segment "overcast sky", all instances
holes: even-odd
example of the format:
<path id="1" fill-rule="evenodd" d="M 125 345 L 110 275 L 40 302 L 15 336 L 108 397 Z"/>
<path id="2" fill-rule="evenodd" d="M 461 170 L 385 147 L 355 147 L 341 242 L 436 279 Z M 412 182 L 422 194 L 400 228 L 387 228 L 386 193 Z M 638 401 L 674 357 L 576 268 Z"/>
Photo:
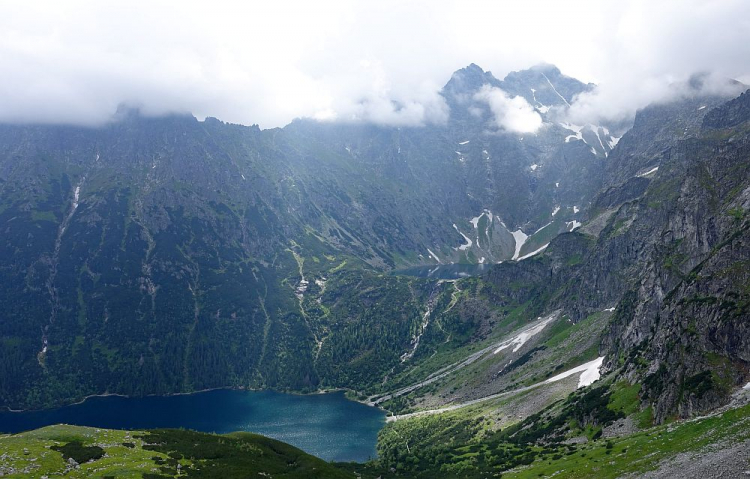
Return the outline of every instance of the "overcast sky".
<path id="1" fill-rule="evenodd" d="M 506 73 L 542 62 L 555 63 L 565 74 L 601 85 L 596 93 L 573 106 L 582 120 L 626 115 L 664 95 L 666 85 L 698 71 L 710 71 L 750 83 L 750 0 L 571 1 L 389 1 L 174 1 L 20 1 L 0 2 L 0 121 L 96 124 L 108 120 L 121 102 L 141 106 L 145 113 L 187 112 L 265 128 L 285 125 L 296 117 L 367 121 L 398 125 L 416 125 L 440 119 L 446 107 L 437 93 L 453 71 L 474 62 L 502 79 Z"/>

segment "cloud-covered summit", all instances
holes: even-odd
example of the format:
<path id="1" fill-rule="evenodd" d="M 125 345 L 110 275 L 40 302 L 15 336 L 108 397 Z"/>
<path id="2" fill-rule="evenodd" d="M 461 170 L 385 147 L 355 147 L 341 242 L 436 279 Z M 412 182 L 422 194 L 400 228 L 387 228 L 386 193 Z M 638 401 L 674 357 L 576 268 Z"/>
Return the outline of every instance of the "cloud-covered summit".
<path id="1" fill-rule="evenodd" d="M 305 2 L 288 0 L 266 3 L 229 1 L 172 3 L 162 0 L 121 3 L 74 0 L 63 2 L 32 0 L 0 4 L 0 59 L 4 68 L 0 83 L 0 122 L 99 124 L 109 120 L 120 103 L 141 105 L 142 112 L 153 115 L 191 111 L 199 117 L 214 116 L 231 122 L 269 127 L 281 126 L 298 117 L 407 126 L 444 122 L 449 114 L 440 86 L 455 68 L 470 59 L 502 76 L 541 62 L 553 63 L 572 77 L 599 85 L 574 100 L 553 78 L 549 78 L 581 122 L 630 117 L 639 107 L 671 97 L 670 85 L 687 81 L 697 70 L 750 83 L 750 3 L 743 0 L 666 0 L 659 2 L 606 0 L 497 2 L 478 0 L 440 2 L 344 1 Z M 504 90 L 510 99 L 519 96 L 537 110 L 534 98 L 508 87 Z M 553 90 L 539 92 L 538 103 L 551 107 Z M 536 73 L 553 74 L 541 68 Z"/>
<path id="2" fill-rule="evenodd" d="M 486 102 L 492 112 L 493 122 L 499 129 L 512 133 L 535 133 L 542 125 L 543 121 L 541 116 L 522 96 L 517 96 L 511 97 L 502 89 L 485 85 L 472 97 L 476 100 Z"/>
<path id="3" fill-rule="evenodd" d="M 485 72 L 479 65 L 472 64 L 453 73 L 450 79 L 441 92 L 450 108 L 450 117 L 458 121 L 487 122 L 491 131 L 495 130 L 511 133 L 534 133 L 540 129 L 544 122 L 565 117 L 568 110 L 578 95 L 592 90 L 595 85 L 583 83 L 562 73 L 556 66 L 549 64 L 540 64 L 527 69 L 508 73 L 503 80 L 499 80 L 489 71 Z"/>

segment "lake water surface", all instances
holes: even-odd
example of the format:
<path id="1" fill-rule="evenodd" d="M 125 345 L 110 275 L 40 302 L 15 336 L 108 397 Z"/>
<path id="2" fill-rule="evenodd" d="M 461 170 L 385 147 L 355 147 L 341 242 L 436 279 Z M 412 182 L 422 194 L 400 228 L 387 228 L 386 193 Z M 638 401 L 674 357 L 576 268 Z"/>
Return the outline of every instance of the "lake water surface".
<path id="1" fill-rule="evenodd" d="M 342 392 L 308 395 L 295 395 L 263 391 L 217 390 L 187 395 L 137 398 L 110 397 L 93 397 L 80 404 L 54 409 L 24 412 L 0 412 L 0 432 L 14 433 L 59 423 L 117 429 L 185 428 L 205 432 L 226 433 L 236 431 L 247 431 L 257 433 L 289 443 L 309 453 L 329 461 L 365 461 L 369 458 L 374 458 L 377 435 L 385 422 L 385 414 L 381 410 L 348 400 Z"/>

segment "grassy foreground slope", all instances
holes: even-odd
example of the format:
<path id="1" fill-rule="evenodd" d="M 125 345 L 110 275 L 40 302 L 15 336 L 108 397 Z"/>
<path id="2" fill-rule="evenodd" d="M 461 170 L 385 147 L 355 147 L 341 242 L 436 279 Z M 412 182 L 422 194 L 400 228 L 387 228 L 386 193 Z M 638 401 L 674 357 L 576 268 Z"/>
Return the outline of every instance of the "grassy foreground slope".
<path id="1" fill-rule="evenodd" d="M 383 444 L 378 449 L 386 455 L 376 463 L 370 463 L 357 470 L 363 478 L 493 478 L 500 477 L 521 479 L 547 477 L 579 479 L 630 478 L 665 478 L 744 477 L 744 472 L 750 469 L 750 405 L 746 404 L 714 415 L 651 427 L 618 437 L 602 436 L 600 429 L 587 437 L 584 430 L 578 440 L 556 441 L 549 422 L 540 417 L 533 417 L 497 432 L 481 431 L 481 425 L 462 414 L 453 413 L 436 416 L 420 417 L 389 425 L 384 432 Z M 395 460 L 386 442 L 398 440 L 391 427 L 400 425 L 400 439 L 409 441 L 411 452 Z M 421 441 L 420 436 L 441 436 L 446 447 L 428 448 L 429 440 Z M 592 402 L 597 389 L 584 394 Z"/>
<path id="2" fill-rule="evenodd" d="M 724 450 L 729 451 L 736 449 L 748 451 L 750 436 L 750 406 L 745 406 L 720 415 L 670 424 L 648 429 L 625 437 L 598 440 L 579 447 L 562 455 L 541 456 L 526 468 L 519 468 L 502 475 L 506 478 L 558 477 L 563 478 L 616 478 L 628 475 L 640 477 L 659 472 L 666 477 L 705 477 L 705 462 L 711 462 L 712 454 Z M 744 462 L 744 469 L 750 469 L 746 453 L 744 458 L 737 458 Z M 686 467 L 680 472 L 669 472 L 675 466 Z"/>
<path id="3" fill-rule="evenodd" d="M 253 478 L 257 477 L 292 478 L 352 478 L 351 474 L 285 443 L 250 433 L 237 433 L 217 435 L 180 430 L 123 431 L 62 425 L 57 425 L 15 435 L 0 436 L 0 476 L 18 478 L 66 477 L 75 478 L 133 478 L 156 479 L 176 477 L 214 478 Z"/>

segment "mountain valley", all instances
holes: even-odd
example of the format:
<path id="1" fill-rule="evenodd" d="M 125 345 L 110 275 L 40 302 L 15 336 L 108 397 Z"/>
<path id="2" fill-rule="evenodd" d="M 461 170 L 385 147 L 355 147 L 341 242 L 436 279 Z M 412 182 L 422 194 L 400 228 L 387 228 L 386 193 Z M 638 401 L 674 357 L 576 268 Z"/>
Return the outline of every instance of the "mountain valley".
<path id="1" fill-rule="evenodd" d="M 7 451 L 0 473 L 73 471 L 71 477 L 85 477 L 103 456 L 70 468 L 68 451 L 101 449 L 125 462 L 132 477 L 172 477 L 185 468 L 187 477 L 211 477 L 210 467 L 227 468 L 224 477 L 244 477 L 235 451 L 254 451 L 269 461 L 252 473 L 286 477 L 609 477 L 660 471 L 668 478 L 674 464 L 736 451 L 729 475 L 747 468 L 750 356 L 750 90 L 739 82 L 727 82 L 721 94 L 703 89 L 698 75 L 672 100 L 639 110 L 632 122 L 574 125 L 565 116 L 578 95 L 595 89 L 546 64 L 511 73 L 501 80 L 474 64 L 455 72 L 440 93 L 451 111 L 446 123 L 407 127 L 297 119 L 285 127 L 264 130 L 185 115 L 151 117 L 124 105 L 109 124 L 96 128 L 50 125 L 0 125 L 0 301 L 5 307 L 0 329 L 0 406 L 13 410 L 58 407 L 95 395 L 116 394 L 138 397 L 222 389 L 264 389 L 300 393 L 345 389 L 349 398 L 384 409 L 390 415 L 378 439 L 378 458 L 365 464 L 326 463 L 274 440 L 248 435 L 222 436 L 185 431 L 115 431 L 58 426 L 0 438 Z M 508 131 L 492 110 L 498 94 L 524 98 L 541 122 L 535 131 Z M 24 460 L 23 448 L 46 452 L 42 470 Z M 436 270 L 460 267 L 479 272 L 442 277 Z M 202 444 L 215 455 L 187 451 L 188 443 Z M 701 477 L 709 466 L 697 460 L 693 477 Z"/>

